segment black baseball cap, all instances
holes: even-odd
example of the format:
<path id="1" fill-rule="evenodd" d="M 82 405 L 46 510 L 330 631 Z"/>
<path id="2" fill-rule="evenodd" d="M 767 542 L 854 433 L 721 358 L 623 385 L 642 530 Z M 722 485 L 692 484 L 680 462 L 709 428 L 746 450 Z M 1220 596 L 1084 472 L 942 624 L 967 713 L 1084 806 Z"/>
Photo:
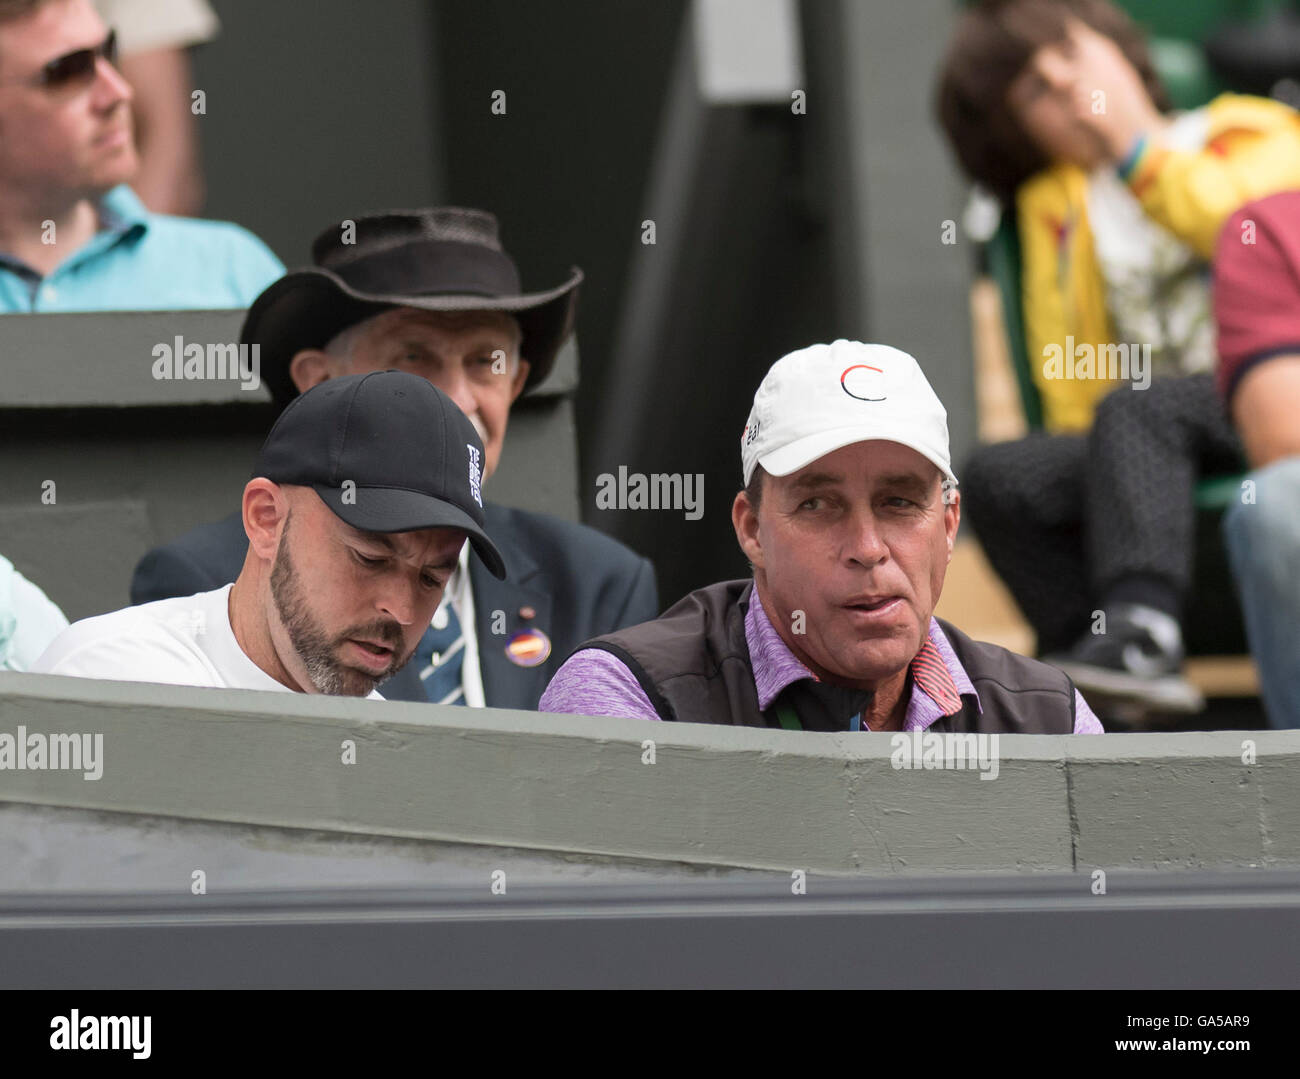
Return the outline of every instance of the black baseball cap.
<path id="1" fill-rule="evenodd" d="M 281 484 L 310 486 L 340 519 L 362 531 L 393 533 L 445 526 L 465 530 L 478 557 L 499 580 L 507 576 L 503 558 L 487 535 L 481 493 L 484 450 L 471 421 L 449 397 L 422 376 L 391 370 L 328 379 L 295 398 L 277 419 L 259 453 L 253 475 Z"/>

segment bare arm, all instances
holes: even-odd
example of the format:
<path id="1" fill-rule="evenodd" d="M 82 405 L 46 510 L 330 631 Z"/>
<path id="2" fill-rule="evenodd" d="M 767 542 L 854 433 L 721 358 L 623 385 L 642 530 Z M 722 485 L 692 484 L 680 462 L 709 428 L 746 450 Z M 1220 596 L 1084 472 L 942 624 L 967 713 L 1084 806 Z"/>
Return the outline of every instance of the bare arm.
<path id="1" fill-rule="evenodd" d="M 1295 418 L 1300 404 L 1300 353 L 1277 356 L 1263 360 L 1245 372 L 1232 398 L 1232 419 L 1242 438 L 1251 467 L 1259 468 L 1283 457 L 1300 455 L 1300 426 Z"/>

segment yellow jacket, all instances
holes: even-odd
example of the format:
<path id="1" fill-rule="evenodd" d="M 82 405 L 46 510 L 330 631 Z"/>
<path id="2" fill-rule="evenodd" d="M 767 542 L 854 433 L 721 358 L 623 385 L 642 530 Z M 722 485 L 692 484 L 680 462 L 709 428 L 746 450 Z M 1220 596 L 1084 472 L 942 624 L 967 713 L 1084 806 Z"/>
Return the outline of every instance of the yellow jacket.
<path id="1" fill-rule="evenodd" d="M 1044 348 L 1052 342 L 1064 349 L 1068 335 L 1077 344 L 1103 345 L 1113 340 L 1105 289 L 1087 216 L 1087 175 L 1072 163 L 1050 167 L 1022 184 L 1015 197 L 1021 246 L 1023 307 L 1029 362 L 1042 399 L 1045 428 L 1050 431 L 1077 431 L 1089 428 L 1097 401 L 1116 385 L 1110 379 L 1046 379 L 1043 374 Z M 1224 222 L 1244 203 L 1279 191 L 1300 188 L 1300 114 L 1283 104 L 1264 98 L 1223 94 L 1208 105 L 1208 138 L 1204 150 L 1189 153 L 1148 145 L 1126 180 L 1147 215 L 1207 259 L 1213 255 L 1215 240 Z"/>

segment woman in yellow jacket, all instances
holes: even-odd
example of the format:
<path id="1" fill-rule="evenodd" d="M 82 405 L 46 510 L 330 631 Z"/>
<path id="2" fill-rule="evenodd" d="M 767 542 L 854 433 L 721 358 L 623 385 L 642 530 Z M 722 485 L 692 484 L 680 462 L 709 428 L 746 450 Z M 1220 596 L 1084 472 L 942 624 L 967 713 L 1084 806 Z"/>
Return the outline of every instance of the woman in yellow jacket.
<path id="1" fill-rule="evenodd" d="M 1172 710 L 1196 710 L 1201 698 L 1180 674 L 1183 652 L 1181 621 L 1191 588 L 1195 481 L 1202 473 L 1239 468 L 1240 447 L 1213 389 L 1214 339 L 1207 269 L 1223 224 L 1242 204 L 1262 195 L 1300 187 L 1300 115 L 1268 99 L 1226 94 L 1193 113 L 1172 114 L 1138 30 L 1106 0 L 984 0 L 963 16 L 943 65 L 938 100 L 941 123 L 968 174 L 1014 209 L 1020 234 L 1026 343 L 1048 433 L 977 450 L 964 472 L 965 509 L 987 552 L 1038 633 L 1040 652 L 1066 669 L 1084 689 Z"/>

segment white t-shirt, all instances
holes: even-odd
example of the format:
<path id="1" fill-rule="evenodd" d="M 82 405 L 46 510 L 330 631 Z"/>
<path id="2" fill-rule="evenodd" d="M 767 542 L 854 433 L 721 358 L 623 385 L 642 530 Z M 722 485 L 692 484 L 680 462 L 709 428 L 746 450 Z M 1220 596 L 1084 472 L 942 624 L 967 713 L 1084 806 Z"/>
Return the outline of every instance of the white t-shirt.
<path id="1" fill-rule="evenodd" d="M 230 688 L 293 692 L 256 665 L 239 646 L 229 620 L 228 599 L 232 584 L 213 591 L 147 603 L 79 621 L 59 634 L 31 668 L 32 673 L 217 688 Z M 369 699 L 383 700 L 378 691 L 371 691 Z"/>
<path id="2" fill-rule="evenodd" d="M 1205 262 L 1194 250 L 1148 216 L 1128 186 L 1109 165 L 1090 175 L 1087 192 L 1089 224 L 1104 285 L 1116 343 L 1150 344 L 1154 371 L 1158 375 L 1194 374 L 1212 371 L 1216 360 L 1215 326 L 1212 317 L 1209 272 Z M 1194 152 L 1204 148 L 1209 134 L 1208 110 L 1202 109 L 1180 115 L 1160 134 L 1160 144 L 1177 151 Z"/>

